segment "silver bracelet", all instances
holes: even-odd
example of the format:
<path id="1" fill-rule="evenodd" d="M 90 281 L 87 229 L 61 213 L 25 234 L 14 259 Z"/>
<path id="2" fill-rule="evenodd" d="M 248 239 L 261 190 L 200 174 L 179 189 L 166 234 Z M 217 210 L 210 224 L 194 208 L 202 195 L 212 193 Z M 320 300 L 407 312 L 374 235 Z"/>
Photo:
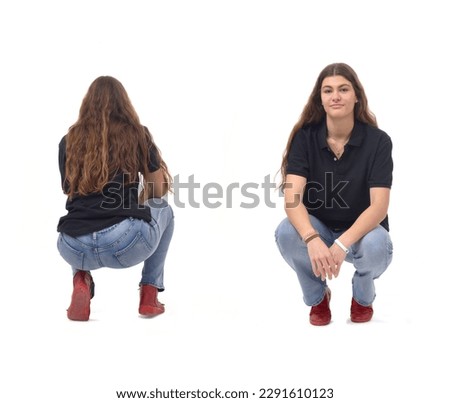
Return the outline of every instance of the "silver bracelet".
<path id="1" fill-rule="evenodd" d="M 336 244 L 347 254 L 349 253 L 349 249 L 344 246 L 339 240 L 340 239 L 335 239 L 334 243 Z"/>

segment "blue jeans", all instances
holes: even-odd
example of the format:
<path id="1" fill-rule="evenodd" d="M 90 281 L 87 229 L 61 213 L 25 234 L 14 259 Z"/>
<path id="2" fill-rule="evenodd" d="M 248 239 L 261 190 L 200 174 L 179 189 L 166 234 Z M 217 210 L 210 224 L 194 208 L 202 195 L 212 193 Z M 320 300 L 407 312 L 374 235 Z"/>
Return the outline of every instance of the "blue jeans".
<path id="1" fill-rule="evenodd" d="M 102 230 L 74 238 L 63 233 L 59 235 L 57 245 L 59 252 L 66 262 L 71 265 L 74 274 L 80 270 L 89 271 L 103 267 L 116 268 L 127 268 L 144 262 L 140 285 L 153 285 L 163 292 L 164 288 L 164 265 L 174 227 L 174 218 L 172 209 L 164 199 L 151 199 L 146 202 L 151 208 L 151 221 L 147 222 L 143 220 L 129 217 L 118 223 Z"/>
<path id="2" fill-rule="evenodd" d="M 381 226 L 377 226 L 357 242 L 350 246 L 346 261 L 354 265 L 355 271 L 352 281 L 353 297 L 359 304 L 366 306 L 371 305 L 376 296 L 375 292 L 374 279 L 379 278 L 392 261 L 393 251 L 392 243 L 388 231 Z M 315 276 L 313 272 L 306 245 L 288 219 L 286 218 L 279 225 L 275 233 L 276 242 L 281 254 L 287 263 L 293 268 L 297 275 L 302 289 L 304 302 L 311 307 L 321 302 L 325 294 L 326 282 Z M 310 214 L 310 221 L 328 247 L 341 235 L 343 231 L 334 231 Z"/>

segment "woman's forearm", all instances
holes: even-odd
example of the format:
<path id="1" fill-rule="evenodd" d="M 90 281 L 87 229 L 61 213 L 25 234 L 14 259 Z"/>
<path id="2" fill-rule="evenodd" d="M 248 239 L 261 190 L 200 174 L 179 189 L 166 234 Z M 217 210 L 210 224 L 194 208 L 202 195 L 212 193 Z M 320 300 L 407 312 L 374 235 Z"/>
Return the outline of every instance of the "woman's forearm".
<path id="1" fill-rule="evenodd" d="M 390 190 L 387 188 L 377 188 L 375 189 L 371 189 L 371 204 L 367 209 L 363 211 L 351 227 L 340 236 L 339 240 L 348 248 L 354 243 L 358 241 L 365 235 L 379 225 L 385 218 L 387 214 L 389 202 L 389 194 Z"/>

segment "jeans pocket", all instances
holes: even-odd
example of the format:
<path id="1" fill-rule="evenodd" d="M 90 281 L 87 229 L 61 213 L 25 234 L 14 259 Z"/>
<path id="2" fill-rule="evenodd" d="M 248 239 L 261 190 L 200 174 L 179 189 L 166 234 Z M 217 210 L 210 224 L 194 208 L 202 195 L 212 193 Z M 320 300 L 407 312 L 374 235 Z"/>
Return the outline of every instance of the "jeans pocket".
<path id="1" fill-rule="evenodd" d="M 114 255 L 120 264 L 124 267 L 130 267 L 138 264 L 144 261 L 151 255 L 152 249 L 145 239 L 141 232 L 138 232 L 134 238 L 131 243 L 124 248 L 114 253 Z"/>
<path id="2" fill-rule="evenodd" d="M 67 263 L 73 267 L 77 269 L 82 269 L 84 260 L 84 252 L 75 249 L 64 239 L 64 235 L 60 234 L 58 238 L 57 247 L 60 254 Z"/>

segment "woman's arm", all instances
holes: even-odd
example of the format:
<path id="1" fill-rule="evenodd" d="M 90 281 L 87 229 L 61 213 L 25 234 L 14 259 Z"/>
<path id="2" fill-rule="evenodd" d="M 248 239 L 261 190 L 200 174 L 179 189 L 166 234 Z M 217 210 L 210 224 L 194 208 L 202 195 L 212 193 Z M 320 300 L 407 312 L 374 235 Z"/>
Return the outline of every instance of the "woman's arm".
<path id="1" fill-rule="evenodd" d="M 149 173 L 146 179 L 147 184 L 149 188 L 149 198 L 160 198 L 167 194 L 169 189 L 169 184 L 162 169 L 157 170 Z"/>
<path id="2" fill-rule="evenodd" d="M 367 209 L 363 211 L 351 227 L 347 230 L 337 239 L 348 249 L 351 245 L 359 240 L 370 231 L 376 227 L 386 217 L 388 209 L 390 192 L 390 188 L 370 188 L 370 205 Z M 341 247 L 334 243 L 330 248 L 330 251 L 336 263 L 337 261 L 335 276 L 338 275 L 341 265 L 345 259 L 346 253 Z"/>
<path id="3" fill-rule="evenodd" d="M 302 201 L 303 192 L 307 183 L 307 179 L 301 176 L 289 174 L 286 177 L 286 182 L 284 191 L 285 197 L 285 209 L 288 219 L 303 239 L 307 239 L 312 234 L 316 231 L 310 221 L 308 212 Z M 336 270 L 336 263 L 333 258 L 329 249 L 320 237 L 316 237 L 307 243 L 308 252 L 311 262 L 314 274 L 318 277 L 320 276 L 324 281 L 327 277 L 331 279 Z"/>
<path id="4" fill-rule="evenodd" d="M 289 174 L 286 177 L 286 181 L 284 191 L 285 211 L 291 223 L 296 229 L 299 234 L 303 239 L 315 231 L 310 221 L 308 212 L 302 202 L 303 192 L 307 182 L 306 178 L 301 176 Z"/>
<path id="5" fill-rule="evenodd" d="M 381 223 L 386 216 L 388 211 L 390 192 L 390 188 L 380 187 L 375 187 L 370 189 L 370 206 L 365 210 L 361 214 L 351 227 L 340 236 L 339 239 L 342 243 L 342 244 L 348 248 L 354 243 L 360 240 L 365 235 Z"/>

